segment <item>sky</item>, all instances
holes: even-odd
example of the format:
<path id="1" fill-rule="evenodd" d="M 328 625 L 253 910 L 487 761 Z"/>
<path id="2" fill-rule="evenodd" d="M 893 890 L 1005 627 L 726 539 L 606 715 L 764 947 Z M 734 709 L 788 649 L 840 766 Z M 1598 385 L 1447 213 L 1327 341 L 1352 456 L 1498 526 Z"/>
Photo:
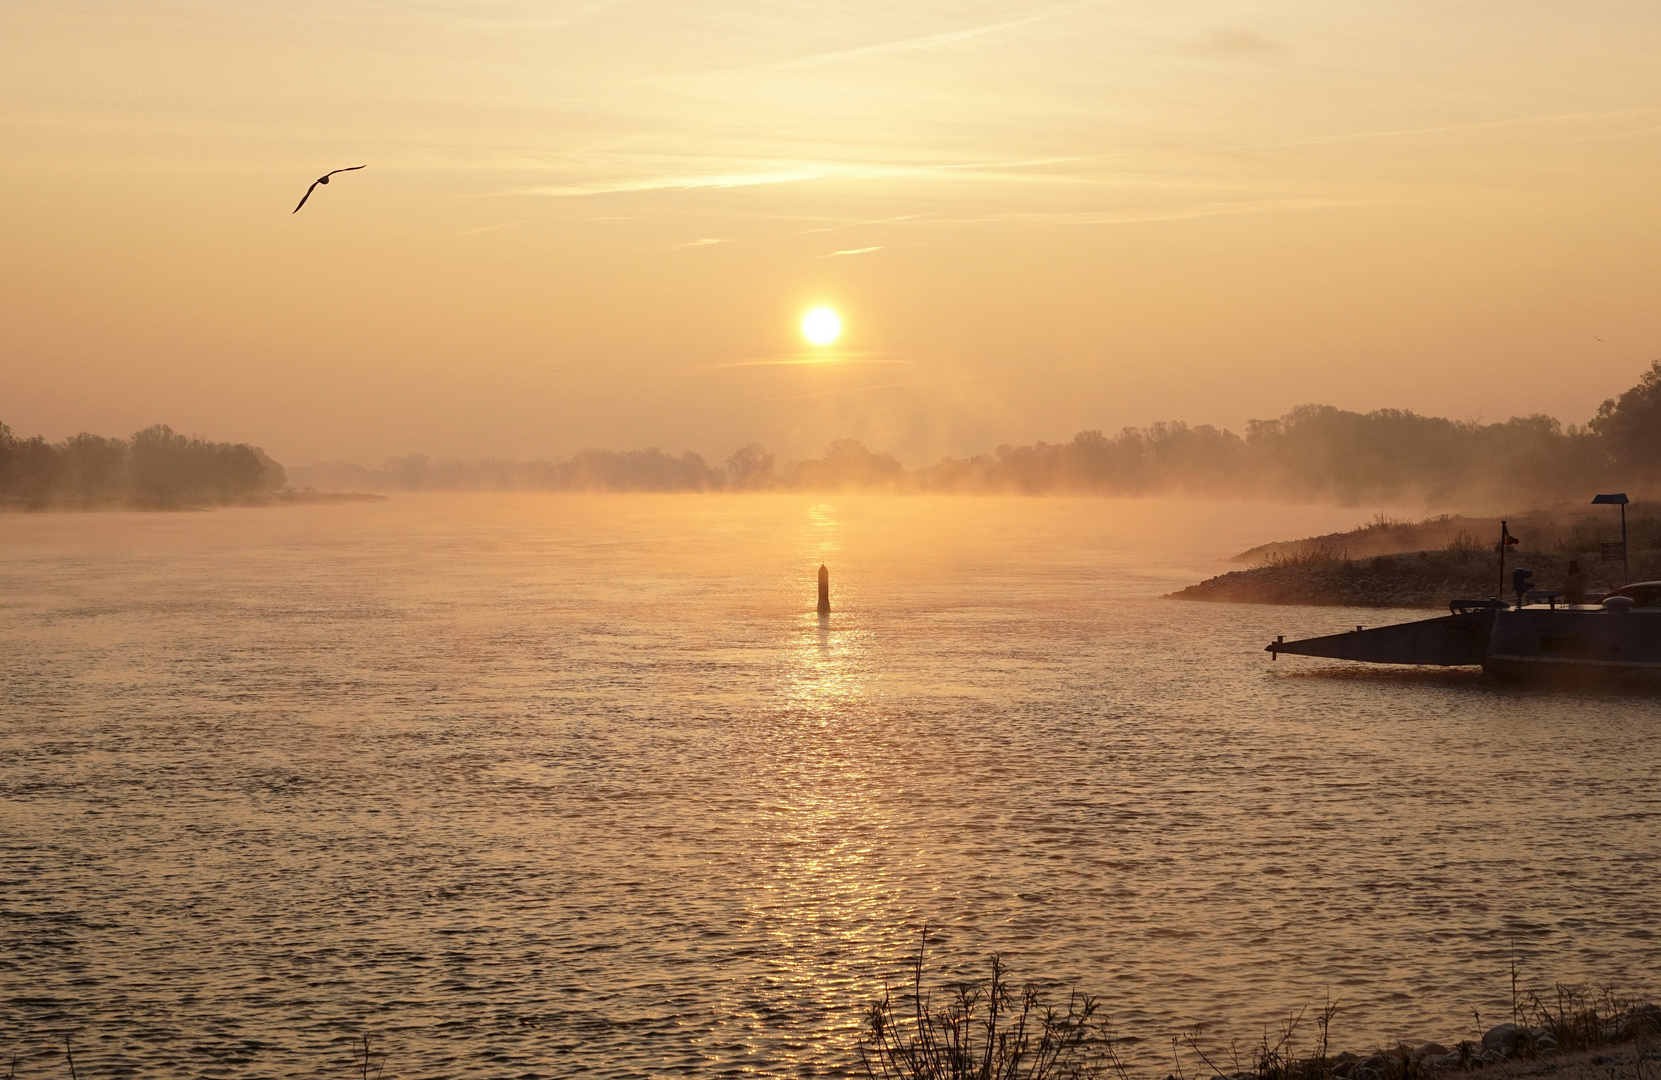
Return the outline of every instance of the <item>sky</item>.
<path id="1" fill-rule="evenodd" d="M 207 438 L 254 442 L 288 465 L 422 452 L 441 457 L 551 457 L 586 447 L 692 449 L 716 461 L 754 440 L 786 458 L 816 455 L 831 438 L 856 437 L 911 462 L 1172 419 L 1235 428 L 1308 402 L 1489 420 L 1540 412 L 1582 423 L 1661 353 L 1661 5 L 1637 2 L 1145 2 L 669 0 L 6 0 L 0 17 L 0 419 L 24 435 L 125 434 L 156 421 Z M 840 313 L 845 333 L 832 347 L 811 346 L 798 324 L 818 304 Z M 315 192 L 299 214 L 290 210 L 320 173 L 365 164 Z"/>

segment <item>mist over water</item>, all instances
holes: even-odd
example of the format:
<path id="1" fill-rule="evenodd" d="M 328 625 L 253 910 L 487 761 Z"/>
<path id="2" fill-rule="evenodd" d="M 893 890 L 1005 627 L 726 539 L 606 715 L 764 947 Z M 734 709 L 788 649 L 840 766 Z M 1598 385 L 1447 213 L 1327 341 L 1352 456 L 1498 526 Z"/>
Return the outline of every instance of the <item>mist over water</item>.
<path id="1" fill-rule="evenodd" d="M 1356 1049 L 1393 1036 L 1453 1038 L 1509 1015 L 1509 956 L 1532 981 L 1593 979 L 1641 989 L 1661 962 L 1661 701 L 1495 689 L 1473 674 L 1376 671 L 1267 657 L 1264 642 L 1420 613 L 1191 604 L 1157 599 L 1252 544 L 1349 528 L 1371 511 L 1163 500 L 739 496 L 418 495 L 388 502 L 192 514 L 0 516 L 0 1051 L 40 1073 L 72 1032 L 83 1075 L 297 1075 L 345 1071 L 351 1038 L 370 1032 L 391 1076 L 850 1074 L 862 1007 L 901 973 L 923 923 L 942 928 L 930 960 L 936 973 L 978 973 L 1001 950 L 1016 977 L 1075 982 L 1105 999 L 1139 1076 L 1169 1072 L 1167 1035 L 1188 1022 L 1249 1040 L 1288 1008 L 1339 998 L 1335 1042 Z M 814 571 L 830 566 L 833 615 L 814 616 Z"/>

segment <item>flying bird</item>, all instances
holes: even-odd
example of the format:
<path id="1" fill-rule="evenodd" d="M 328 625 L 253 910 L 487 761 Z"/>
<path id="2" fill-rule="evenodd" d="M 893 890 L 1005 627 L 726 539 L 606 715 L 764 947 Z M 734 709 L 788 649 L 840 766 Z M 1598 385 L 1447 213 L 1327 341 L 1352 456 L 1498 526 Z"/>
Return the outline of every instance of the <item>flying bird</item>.
<path id="1" fill-rule="evenodd" d="M 297 213 L 299 209 L 303 207 L 312 193 L 318 185 L 327 185 L 330 181 L 330 177 L 339 173 L 361 169 L 366 167 L 366 165 L 338 169 L 329 172 L 312 183 L 305 195 L 291 213 Z"/>

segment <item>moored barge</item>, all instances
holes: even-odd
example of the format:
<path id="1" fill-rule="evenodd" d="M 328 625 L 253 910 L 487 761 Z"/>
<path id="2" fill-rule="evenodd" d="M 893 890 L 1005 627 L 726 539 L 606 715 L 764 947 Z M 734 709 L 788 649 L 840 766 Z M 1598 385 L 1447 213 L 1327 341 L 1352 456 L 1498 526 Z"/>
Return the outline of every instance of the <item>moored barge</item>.
<path id="1" fill-rule="evenodd" d="M 1644 582 L 1622 587 L 1595 604 L 1562 605 L 1557 594 L 1520 591 L 1514 603 L 1497 599 L 1453 600 L 1447 616 L 1293 641 L 1278 638 L 1265 649 L 1277 659 L 1282 653 L 1380 664 L 1479 666 L 1489 675 L 1512 680 L 1535 679 L 1566 680 L 1598 685 L 1661 687 L 1661 582 Z"/>

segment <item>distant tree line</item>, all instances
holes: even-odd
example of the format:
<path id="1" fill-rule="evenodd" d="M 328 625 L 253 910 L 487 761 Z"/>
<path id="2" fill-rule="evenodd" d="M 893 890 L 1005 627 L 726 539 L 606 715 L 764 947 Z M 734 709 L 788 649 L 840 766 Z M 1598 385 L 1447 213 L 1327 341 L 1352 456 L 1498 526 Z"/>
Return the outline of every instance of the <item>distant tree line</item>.
<path id="1" fill-rule="evenodd" d="M 583 450 L 568 460 L 433 460 L 419 453 L 387 460 L 379 470 L 341 462 L 291 468 L 286 476 L 298 487 L 327 491 L 514 490 L 681 492 L 850 489 L 964 493 L 1233 494 L 1358 503 L 1412 500 L 1440 506 L 1499 501 L 1518 506 L 1582 496 L 1595 489 L 1661 494 L 1661 363 L 1658 359 L 1631 390 L 1604 403 L 1587 426 L 1565 425 L 1541 414 L 1484 425 L 1388 409 L 1363 414 L 1320 405 L 1301 406 L 1276 419 L 1249 421 L 1244 433 L 1172 421 L 1110 434 L 1082 431 L 1067 442 L 998 447 L 995 452 L 907 469 L 894 457 L 853 440 L 834 441 L 820 458 L 783 463 L 759 444 L 747 444 L 718 466 L 691 452 Z M 19 439 L 0 423 L 0 506 L 99 505 L 166 506 L 266 501 L 285 485 L 285 470 L 256 447 L 186 438 L 159 424 L 124 440 L 81 434 L 57 444 Z"/>
<path id="2" fill-rule="evenodd" d="M 833 490 L 856 488 L 915 490 L 916 480 L 893 455 L 873 452 L 856 440 L 833 441 L 823 458 L 780 465 L 775 456 L 755 442 L 736 451 L 723 466 L 713 466 L 695 452 L 670 455 L 657 448 L 633 451 L 583 450 L 567 461 L 486 459 L 482 460 L 432 460 L 422 453 L 387 459 L 382 468 L 373 470 L 352 463 L 332 462 L 289 469 L 295 484 L 328 491 L 471 490 L 650 491 L 664 492 L 757 491 L 788 489 Z"/>
<path id="3" fill-rule="evenodd" d="M 58 443 L 49 443 L 41 436 L 21 440 L 4 423 L 0 423 L 0 505 L 15 508 L 75 507 L 92 508 L 111 507 L 162 508 L 263 502 L 286 484 L 284 469 L 258 448 L 243 444 L 215 443 L 180 435 L 164 424 L 147 427 L 126 440 L 81 433 Z"/>
<path id="4" fill-rule="evenodd" d="M 1486 425 L 1384 409 L 1363 415 L 1326 406 L 1302 406 L 1277 419 L 1249 422 L 1245 436 L 1208 426 L 1191 427 L 1179 422 L 1125 429 L 1113 437 L 1098 431 L 1081 432 L 1068 443 L 999 448 L 996 453 L 963 460 L 946 459 L 918 474 L 921 485 L 938 490 L 1081 491 L 1132 494 L 1167 492 L 1270 494 L 1288 498 L 1357 502 L 1412 498 L 1443 505 L 1493 493 L 1511 493 L 1518 498 L 1575 492 L 1619 473 L 1602 438 L 1585 428 L 1564 428 L 1553 417 L 1535 416 Z"/>
<path id="5" fill-rule="evenodd" d="M 719 467 L 692 453 L 583 451 L 568 461 L 431 461 L 422 454 L 388 460 L 379 471 L 341 462 L 293 469 L 294 482 L 331 490 L 582 490 L 663 491 L 867 489 L 922 492 L 1096 493 L 1125 495 L 1177 492 L 1256 495 L 1345 502 L 1419 500 L 1435 505 L 1572 498 L 1611 484 L 1643 488 L 1661 483 L 1661 361 L 1654 362 L 1635 388 L 1605 402 L 1587 426 L 1565 425 L 1539 414 L 1486 425 L 1387 409 L 1363 414 L 1320 405 L 1301 406 L 1274 420 L 1250 420 L 1243 435 L 1210 426 L 1171 422 L 1107 433 L 1082 431 L 1069 442 L 1000 447 L 990 454 L 951 458 L 909 471 L 895 458 L 852 440 L 834 441 L 821 458 L 783 464 L 759 444 L 746 445 Z"/>

